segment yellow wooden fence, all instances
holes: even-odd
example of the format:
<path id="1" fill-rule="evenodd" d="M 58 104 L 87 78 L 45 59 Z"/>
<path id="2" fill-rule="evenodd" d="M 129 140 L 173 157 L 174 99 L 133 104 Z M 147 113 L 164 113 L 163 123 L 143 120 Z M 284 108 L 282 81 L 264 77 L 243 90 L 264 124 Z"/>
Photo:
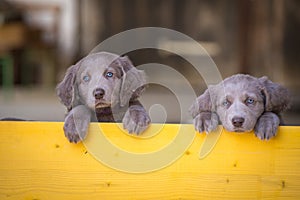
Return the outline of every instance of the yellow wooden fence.
<path id="1" fill-rule="evenodd" d="M 167 124 L 153 124 L 147 133 L 155 131 L 157 135 L 145 135 L 141 137 L 133 137 L 123 133 L 117 124 L 105 124 L 91 123 L 89 130 L 89 136 L 86 140 L 95 144 L 94 135 L 103 135 L 117 150 L 109 150 L 102 141 L 99 141 L 99 152 L 95 152 L 92 148 L 81 143 L 77 144 L 70 144 L 64 136 L 62 129 L 63 122 L 0 122 L 0 199 L 51 200 L 98 199 L 96 200 L 126 199 L 213 199 L 300 199 L 300 127 L 290 126 L 280 127 L 278 135 L 269 141 L 261 141 L 255 137 L 253 133 L 239 134 L 227 132 L 223 130 L 216 144 L 206 157 L 200 158 L 199 154 L 202 146 L 207 136 L 203 134 L 195 134 L 192 125 Z M 157 169 L 134 172 L 131 168 L 136 161 L 129 157 L 127 163 L 116 158 L 122 156 L 120 149 L 137 160 L 152 154 L 151 162 L 146 160 L 140 160 L 139 167 L 146 167 L 152 164 L 161 163 Z M 156 157 L 155 153 L 162 151 L 169 145 L 177 144 L 180 148 L 189 143 L 180 138 L 176 141 L 179 129 L 185 131 L 186 137 L 191 139 L 191 143 L 184 148 L 177 152 L 176 148 L 168 152 L 167 157 Z M 174 156 L 173 154 L 179 154 L 169 164 L 163 162 Z M 107 157 L 112 159 L 106 163 Z"/>

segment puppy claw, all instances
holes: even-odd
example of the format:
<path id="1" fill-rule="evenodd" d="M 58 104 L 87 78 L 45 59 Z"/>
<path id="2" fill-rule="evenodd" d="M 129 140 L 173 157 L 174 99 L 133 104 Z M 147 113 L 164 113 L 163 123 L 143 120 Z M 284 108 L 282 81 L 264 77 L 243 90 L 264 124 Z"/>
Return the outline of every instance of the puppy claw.
<path id="1" fill-rule="evenodd" d="M 123 128 L 127 130 L 129 134 L 134 134 L 138 135 L 142 133 L 143 131 L 147 129 L 151 121 L 149 117 L 144 110 L 130 108 L 125 114 L 125 115 L 123 118 Z"/>
<path id="2" fill-rule="evenodd" d="M 65 123 L 64 128 L 65 137 L 69 140 L 70 143 L 77 143 L 81 141 L 81 140 L 78 133 L 77 134 L 75 126 L 73 126 L 67 123 Z"/>
<path id="3" fill-rule="evenodd" d="M 216 113 L 208 112 L 200 112 L 194 119 L 193 121 L 196 131 L 200 132 L 198 133 L 206 132 L 206 134 L 208 134 L 217 128 L 218 124 L 218 117 Z"/>
<path id="4" fill-rule="evenodd" d="M 148 126 L 142 126 L 132 123 L 130 123 L 126 125 L 123 124 L 123 128 L 127 130 L 129 134 L 134 134 L 138 135 L 142 133 L 142 132 L 148 128 Z"/>
<path id="5" fill-rule="evenodd" d="M 65 120 L 64 127 L 63 127 L 65 135 L 69 141 L 69 142 L 73 143 L 77 143 L 83 140 L 86 136 L 87 131 L 89 123 L 90 120 L 76 119 L 75 121 L 74 117 L 74 113 L 70 113 L 66 118 Z M 88 118 L 87 116 L 86 119 Z"/>
<path id="6" fill-rule="evenodd" d="M 275 136 L 276 136 L 278 127 L 280 122 L 280 121 L 277 115 L 273 113 L 269 112 L 267 112 L 261 116 L 257 122 L 255 127 L 254 130 L 256 136 L 261 140 L 268 140 Z"/>

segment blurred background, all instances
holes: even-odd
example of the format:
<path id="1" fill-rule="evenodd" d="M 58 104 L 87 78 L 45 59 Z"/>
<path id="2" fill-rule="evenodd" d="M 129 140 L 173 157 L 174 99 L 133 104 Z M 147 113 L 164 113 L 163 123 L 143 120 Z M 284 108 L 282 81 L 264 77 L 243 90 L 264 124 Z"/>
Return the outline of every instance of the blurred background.
<path id="1" fill-rule="evenodd" d="M 54 0 L 50 1 L 38 0 L 0 0 L 0 118 L 13 117 L 43 121 L 63 121 L 65 109 L 60 103 L 55 93 L 55 86 L 61 80 L 67 68 L 85 56 L 95 47 L 104 40 L 113 35 L 129 29 L 150 26 L 167 28 L 182 32 L 200 43 L 208 52 L 216 64 L 223 78 L 238 73 L 247 73 L 258 77 L 266 75 L 273 81 L 280 83 L 290 90 L 293 101 L 293 107 L 283 115 L 287 125 L 300 125 L 300 1 L 296 0 L 180 0 Z M 172 54 L 153 49 L 144 49 L 131 52 L 127 54 L 136 66 L 147 63 L 161 63 L 172 67 L 185 76 L 189 81 L 198 96 L 207 88 L 201 76 L 196 75 L 189 63 L 177 56 Z M 175 95 L 166 88 L 154 85 L 149 87 L 142 99 L 148 110 L 152 105 L 158 103 L 163 105 L 167 113 L 167 122 L 176 123 L 181 122 L 179 105 Z M 182 82 L 168 77 L 164 77 L 180 88 Z M 196 54 L 190 50 L 186 54 Z M 182 122 L 191 123 L 185 118 Z"/>

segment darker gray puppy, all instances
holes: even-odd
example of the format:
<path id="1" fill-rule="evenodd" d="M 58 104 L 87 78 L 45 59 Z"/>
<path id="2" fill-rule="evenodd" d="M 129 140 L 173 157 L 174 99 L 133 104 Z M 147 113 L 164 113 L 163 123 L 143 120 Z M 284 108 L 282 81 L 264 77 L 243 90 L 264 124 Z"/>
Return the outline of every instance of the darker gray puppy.
<path id="1" fill-rule="evenodd" d="M 226 79 L 217 85 L 211 86 L 200 96 L 196 100 L 190 108 L 190 112 L 194 119 L 194 124 L 197 131 L 201 132 L 205 131 L 208 133 L 215 129 L 220 121 L 227 131 L 237 132 L 248 132 L 253 130 L 258 138 L 262 140 L 266 139 L 267 140 L 276 135 L 278 127 L 280 123 L 280 113 L 289 107 L 290 97 L 287 89 L 278 84 L 271 81 L 266 77 L 256 78 L 249 75 L 237 74 Z"/>
<path id="2" fill-rule="evenodd" d="M 145 88 L 146 81 L 144 72 L 136 69 L 127 57 L 121 57 L 115 54 L 105 52 L 102 52 L 89 55 L 81 60 L 76 64 L 69 68 L 62 82 L 57 85 L 57 93 L 61 101 L 67 108 L 68 112 L 65 118 L 64 129 L 65 135 L 70 142 L 76 143 L 85 138 L 90 121 L 107 122 L 123 122 L 123 126 L 130 133 L 134 133 L 138 134 L 144 131 L 150 124 L 150 118 L 145 110 L 138 100 L 139 96 Z"/>

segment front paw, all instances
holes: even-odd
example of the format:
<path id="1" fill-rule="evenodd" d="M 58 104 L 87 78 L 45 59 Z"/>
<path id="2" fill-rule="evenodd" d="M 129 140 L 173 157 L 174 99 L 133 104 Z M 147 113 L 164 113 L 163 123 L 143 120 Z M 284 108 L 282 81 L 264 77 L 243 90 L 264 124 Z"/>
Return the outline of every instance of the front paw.
<path id="1" fill-rule="evenodd" d="M 255 134 L 259 139 L 264 140 L 268 140 L 273 137 L 277 134 L 277 131 L 280 121 L 279 117 L 275 114 L 270 112 L 262 115 L 257 122 L 254 129 Z"/>
<path id="2" fill-rule="evenodd" d="M 200 112 L 193 120 L 194 125 L 196 130 L 201 133 L 202 132 L 210 133 L 211 132 L 217 128 L 218 124 L 218 116 L 216 113 L 208 112 Z"/>
<path id="3" fill-rule="evenodd" d="M 127 130 L 129 133 L 133 133 L 137 134 L 137 135 L 141 133 L 146 129 L 147 129 L 151 121 L 150 117 L 148 115 L 144 109 L 139 108 L 133 109 L 135 108 L 132 108 L 128 109 L 124 116 L 123 121 L 123 128 Z"/>
<path id="4" fill-rule="evenodd" d="M 81 141 L 79 134 L 77 131 L 77 130 L 74 119 L 73 115 L 69 115 L 71 116 L 67 116 L 66 120 L 65 118 L 64 128 L 63 126 L 65 136 L 66 136 L 69 141 L 69 142 L 73 143 L 77 143 Z"/>
<path id="5" fill-rule="evenodd" d="M 71 143 L 77 143 L 82 140 L 86 138 L 88 128 L 91 118 L 91 113 L 89 109 L 85 106 L 83 105 L 79 105 L 72 109 L 65 119 L 64 130 L 65 135 Z"/>

